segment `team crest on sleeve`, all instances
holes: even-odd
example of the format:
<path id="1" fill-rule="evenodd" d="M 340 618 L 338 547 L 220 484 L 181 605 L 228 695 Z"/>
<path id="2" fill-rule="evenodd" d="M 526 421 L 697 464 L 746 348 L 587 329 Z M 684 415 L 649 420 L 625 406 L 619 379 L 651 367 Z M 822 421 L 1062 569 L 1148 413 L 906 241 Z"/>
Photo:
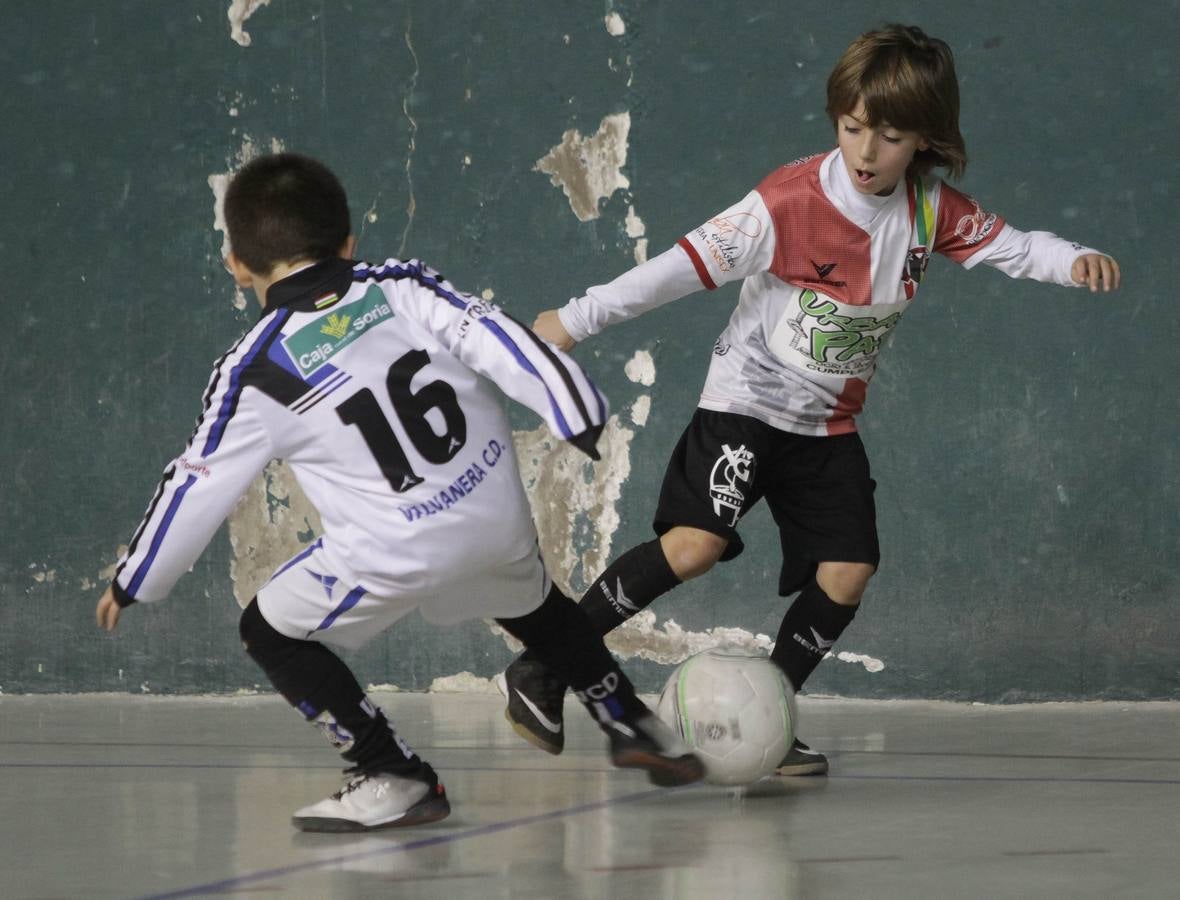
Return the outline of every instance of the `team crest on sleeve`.
<path id="1" fill-rule="evenodd" d="M 997 219 L 997 214 L 984 212 L 975 198 L 967 197 L 973 208 L 973 212 L 960 218 L 955 229 L 955 233 L 966 245 L 971 246 L 985 239 L 994 229 Z"/>
<path id="2" fill-rule="evenodd" d="M 728 519 L 727 524 L 731 527 L 735 526 L 743 508 L 746 496 L 744 492 L 752 482 L 755 465 L 755 455 L 742 445 L 735 449 L 723 443 L 721 456 L 715 461 L 710 477 L 709 493 L 713 503 L 714 513 L 722 520 Z"/>
<path id="3" fill-rule="evenodd" d="M 711 219 L 704 225 L 696 229 L 696 234 L 720 272 L 726 273 L 734 270 L 744 251 L 750 244 L 761 236 L 764 227 L 762 221 L 753 212 L 735 211 Z"/>

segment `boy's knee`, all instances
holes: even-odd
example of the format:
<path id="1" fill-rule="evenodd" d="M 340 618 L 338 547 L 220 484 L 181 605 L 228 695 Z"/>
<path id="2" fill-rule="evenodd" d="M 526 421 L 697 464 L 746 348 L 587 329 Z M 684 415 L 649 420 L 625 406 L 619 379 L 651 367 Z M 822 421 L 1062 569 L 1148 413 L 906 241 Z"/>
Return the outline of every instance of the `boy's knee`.
<path id="1" fill-rule="evenodd" d="M 239 634 L 247 654 L 265 669 L 301 643 L 285 636 L 275 630 L 262 615 L 255 597 L 242 613 L 239 622 Z"/>
<path id="2" fill-rule="evenodd" d="M 728 540 L 710 532 L 686 526 L 676 526 L 660 537 L 661 547 L 670 567 L 678 578 L 682 581 L 698 577 L 711 569 L 720 558 L 728 544 Z"/>
<path id="3" fill-rule="evenodd" d="M 872 564 L 856 562 L 829 562 L 820 562 L 816 575 L 816 581 L 828 596 L 836 603 L 847 606 L 855 606 L 859 603 L 870 579 L 876 570 Z"/>

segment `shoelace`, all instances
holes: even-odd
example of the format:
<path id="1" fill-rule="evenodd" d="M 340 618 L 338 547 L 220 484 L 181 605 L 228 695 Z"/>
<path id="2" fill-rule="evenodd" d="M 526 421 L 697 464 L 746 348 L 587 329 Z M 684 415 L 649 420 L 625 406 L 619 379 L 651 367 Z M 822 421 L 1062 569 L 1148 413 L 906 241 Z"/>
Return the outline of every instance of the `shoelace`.
<path id="1" fill-rule="evenodd" d="M 366 774 L 362 774 L 357 777 L 350 779 L 339 791 L 332 795 L 335 800 L 339 801 L 346 795 L 358 789 L 369 780 L 370 776 Z"/>

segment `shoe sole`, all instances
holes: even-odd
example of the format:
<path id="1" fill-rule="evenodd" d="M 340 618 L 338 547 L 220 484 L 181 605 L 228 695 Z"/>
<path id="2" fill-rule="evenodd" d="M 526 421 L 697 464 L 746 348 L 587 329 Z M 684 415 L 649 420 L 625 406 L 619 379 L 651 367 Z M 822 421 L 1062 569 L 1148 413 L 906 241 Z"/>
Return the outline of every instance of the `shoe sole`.
<path id="1" fill-rule="evenodd" d="M 504 716 L 517 734 L 532 745 L 552 755 L 561 755 L 564 745 L 547 741 L 537 734 L 515 720 L 511 715 L 510 711 L 506 707 Z"/>
<path id="2" fill-rule="evenodd" d="M 670 758 L 649 751 L 631 750 L 612 756 L 612 764 L 619 768 L 633 768 L 646 770 L 651 783 L 661 787 L 672 787 L 691 784 L 703 779 L 705 772 L 704 765 L 697 757 L 692 755 Z"/>
<path id="3" fill-rule="evenodd" d="M 424 800 L 407 810 L 405 814 L 394 820 L 369 826 L 350 820 L 319 817 L 292 817 L 292 824 L 298 831 L 320 833 L 345 833 L 368 832 L 427 824 L 442 820 L 450 814 L 451 809 L 448 799 L 444 795 Z"/>
<path id="4" fill-rule="evenodd" d="M 774 770 L 775 774 L 786 777 L 801 776 L 809 776 L 824 775 L 828 774 L 829 766 L 826 760 L 821 761 L 801 763 L 788 765 L 779 766 Z"/>

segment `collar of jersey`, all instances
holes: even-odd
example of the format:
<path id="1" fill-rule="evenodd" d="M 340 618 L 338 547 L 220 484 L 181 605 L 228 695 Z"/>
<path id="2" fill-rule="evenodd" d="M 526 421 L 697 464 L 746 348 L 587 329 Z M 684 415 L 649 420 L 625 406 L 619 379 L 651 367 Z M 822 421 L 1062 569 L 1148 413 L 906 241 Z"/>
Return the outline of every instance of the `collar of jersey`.
<path id="1" fill-rule="evenodd" d="M 302 269 L 274 283 L 267 291 L 267 301 L 262 313 L 263 317 L 280 308 L 289 308 L 300 311 L 315 311 L 314 302 L 328 293 L 334 292 L 342 299 L 353 283 L 352 273 L 356 262 L 334 257 Z"/>

